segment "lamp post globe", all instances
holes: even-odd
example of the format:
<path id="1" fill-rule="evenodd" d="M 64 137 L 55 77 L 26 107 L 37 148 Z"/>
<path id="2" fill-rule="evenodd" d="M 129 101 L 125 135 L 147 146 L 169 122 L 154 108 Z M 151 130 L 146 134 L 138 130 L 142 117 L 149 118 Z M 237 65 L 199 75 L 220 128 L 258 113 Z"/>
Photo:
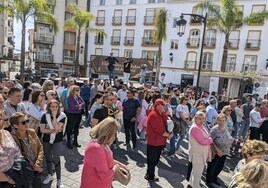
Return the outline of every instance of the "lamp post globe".
<path id="1" fill-rule="evenodd" d="M 177 29 L 177 34 L 181 37 L 183 34 L 184 36 L 187 21 L 183 18 L 183 15 L 181 15 L 179 20 L 176 21 Z"/>

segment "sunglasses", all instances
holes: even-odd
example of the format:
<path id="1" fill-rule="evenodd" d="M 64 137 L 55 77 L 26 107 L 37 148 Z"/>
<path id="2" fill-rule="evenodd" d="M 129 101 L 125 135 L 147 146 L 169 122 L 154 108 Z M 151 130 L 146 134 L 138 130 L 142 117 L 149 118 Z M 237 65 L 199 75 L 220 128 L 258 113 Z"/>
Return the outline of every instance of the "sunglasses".
<path id="1" fill-rule="evenodd" d="M 23 121 L 19 124 L 25 125 L 29 123 L 31 121 L 28 119 Z"/>
<path id="2" fill-rule="evenodd" d="M 45 94 L 40 94 L 41 97 L 45 97 Z"/>

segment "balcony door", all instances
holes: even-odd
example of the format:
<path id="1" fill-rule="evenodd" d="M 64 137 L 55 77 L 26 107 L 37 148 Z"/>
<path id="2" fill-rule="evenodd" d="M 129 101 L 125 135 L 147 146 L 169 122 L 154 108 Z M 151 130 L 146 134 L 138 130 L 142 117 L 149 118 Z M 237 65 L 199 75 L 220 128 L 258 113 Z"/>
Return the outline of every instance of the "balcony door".
<path id="1" fill-rule="evenodd" d="M 191 46 L 198 46 L 199 45 L 200 35 L 200 30 L 196 29 L 192 29 L 190 32 L 189 42 Z"/>
<path id="2" fill-rule="evenodd" d="M 206 37 L 205 42 L 206 46 L 213 47 L 215 47 L 216 43 L 216 30 L 207 30 L 206 33 Z"/>

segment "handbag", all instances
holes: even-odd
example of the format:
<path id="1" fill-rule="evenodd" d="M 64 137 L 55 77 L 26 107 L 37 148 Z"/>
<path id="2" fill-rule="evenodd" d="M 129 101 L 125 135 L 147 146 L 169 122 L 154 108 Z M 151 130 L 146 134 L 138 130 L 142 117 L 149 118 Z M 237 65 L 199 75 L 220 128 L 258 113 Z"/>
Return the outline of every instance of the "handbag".
<path id="1" fill-rule="evenodd" d="M 127 169 L 120 167 L 121 166 L 117 164 L 115 167 L 115 173 L 114 177 L 116 181 L 120 182 L 121 184 L 126 185 L 130 182 L 131 178 L 130 171 Z"/>

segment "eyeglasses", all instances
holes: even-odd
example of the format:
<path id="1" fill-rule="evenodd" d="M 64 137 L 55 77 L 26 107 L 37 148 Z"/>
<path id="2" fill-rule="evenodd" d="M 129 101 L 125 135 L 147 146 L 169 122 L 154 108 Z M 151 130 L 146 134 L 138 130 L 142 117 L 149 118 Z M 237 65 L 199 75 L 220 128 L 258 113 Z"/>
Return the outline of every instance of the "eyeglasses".
<path id="1" fill-rule="evenodd" d="M 19 124 L 25 125 L 29 123 L 30 122 L 29 119 L 23 121 Z"/>

